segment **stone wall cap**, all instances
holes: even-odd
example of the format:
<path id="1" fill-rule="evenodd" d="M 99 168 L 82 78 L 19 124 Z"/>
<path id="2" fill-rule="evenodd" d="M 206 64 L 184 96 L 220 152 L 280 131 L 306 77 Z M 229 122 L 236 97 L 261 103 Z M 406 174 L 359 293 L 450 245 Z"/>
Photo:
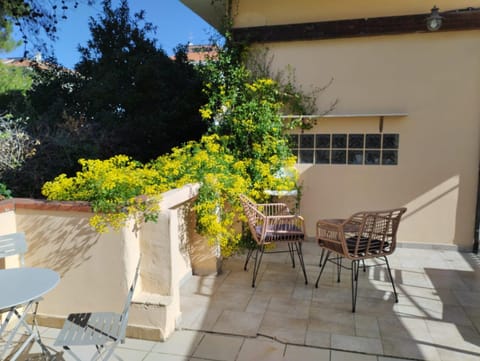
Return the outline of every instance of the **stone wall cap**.
<path id="1" fill-rule="evenodd" d="M 44 210 L 59 211 L 89 212 L 93 212 L 90 203 L 85 201 L 53 201 L 43 200 L 28 198 L 11 198 L 0 201 L 0 212 L 14 211 L 18 209 Z"/>

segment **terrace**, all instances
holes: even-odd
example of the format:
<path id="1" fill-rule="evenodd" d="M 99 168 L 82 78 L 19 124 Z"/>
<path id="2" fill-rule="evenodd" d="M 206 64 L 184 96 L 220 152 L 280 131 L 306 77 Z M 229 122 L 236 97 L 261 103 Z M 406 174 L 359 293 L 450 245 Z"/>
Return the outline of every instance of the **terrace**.
<path id="1" fill-rule="evenodd" d="M 298 69 L 299 85 L 321 85 L 332 75 L 337 80 L 322 103 L 341 96 L 338 108 L 329 116 L 309 115 L 323 120 L 311 129 L 292 134 L 298 141 L 299 169 L 303 188 L 302 213 L 310 223 L 308 233 L 312 236 L 315 219 L 345 214 L 368 205 L 378 209 L 386 204 L 405 205 L 410 212 L 401 226 L 399 241 L 405 243 L 390 258 L 400 299 L 395 304 L 384 270 L 375 267 L 361 274 L 356 314 L 350 313 L 350 277 L 346 273 L 338 284 L 333 266 L 329 265 L 318 289 L 312 286 L 318 272 L 320 249 L 312 238 L 305 245 L 306 263 L 310 284 L 305 285 L 298 269 L 292 271 L 287 257 L 267 256 L 261 268 L 256 288 L 250 287 L 251 272 L 244 272 L 242 254 L 223 261 L 223 273 L 201 275 L 202 268 L 216 265 L 215 252 L 211 253 L 186 220 L 190 205 L 196 195 L 194 187 L 163 197 L 158 224 L 144 224 L 134 232 L 131 224 L 120 231 L 100 235 L 88 228 L 89 204 L 54 207 L 55 203 L 17 202 L 10 208 L 0 202 L 0 234 L 24 231 L 29 242 L 26 266 L 51 268 L 62 278 L 58 286 L 41 302 L 39 318 L 43 341 L 51 346 L 67 313 L 119 307 L 137 255 L 143 254 L 139 285 L 133 299 L 127 342 L 119 349 L 123 360 L 276 360 L 280 359 L 377 360 L 478 360 L 480 355 L 479 256 L 457 251 L 470 249 L 477 211 L 479 154 L 470 150 L 478 148 L 478 68 L 475 54 L 478 26 L 466 27 L 457 15 L 474 22 L 478 8 L 455 9 L 452 2 L 447 10 L 451 21 L 434 33 L 426 32 L 424 7 L 411 0 L 396 7 L 389 5 L 350 6 L 312 8 L 308 2 L 268 2 L 267 8 L 245 0 L 237 15 L 236 30 L 262 28 L 262 34 L 277 34 L 293 25 L 302 38 L 290 38 L 290 34 L 264 39 L 277 60 L 275 69 L 288 65 Z M 323 31 L 310 32 L 335 25 L 368 25 L 374 18 L 377 24 L 395 25 L 394 32 L 381 25 L 374 34 L 354 26 L 323 41 Z M 36 344 L 24 356 L 24 360 L 41 358 Z M 253 119 L 250 115 L 223 112 L 233 119 Z M 197 9 L 200 13 L 212 1 L 201 1 Z M 217 174 L 225 175 L 225 167 L 213 168 Z M 57 360 L 69 360 L 68 356 L 59 352 Z M 211 119 L 211 109 L 206 109 L 203 117 Z M 192 157 L 185 151 L 181 164 Z M 451 122 L 461 115 L 462 123 Z M 274 25 L 263 28 L 265 20 Z M 412 242 L 426 242 L 423 247 Z M 340 145 L 332 139 L 343 139 Z M 8 262 L 0 268 L 13 266 Z"/>
<path id="2" fill-rule="evenodd" d="M 399 294 L 399 304 L 393 302 L 391 290 L 382 268 L 368 268 L 366 274 L 361 274 L 356 314 L 351 313 L 350 277 L 346 271 L 340 284 L 336 282 L 336 270 L 329 264 L 317 290 L 313 284 L 318 272 L 320 250 L 313 240 L 305 243 L 304 251 L 310 283 L 305 285 L 300 269 L 292 270 L 287 256 L 265 255 L 256 288 L 251 288 L 251 273 L 243 270 L 243 256 L 236 256 L 224 261 L 221 275 L 192 276 L 181 286 L 180 295 L 181 319 L 174 333 L 164 342 L 141 340 L 129 338 L 117 352 L 125 360 L 220 360 L 329 360 L 333 361 L 350 360 L 380 361 L 395 360 L 477 360 L 480 356 L 480 308 L 477 303 L 480 296 L 480 259 L 477 255 L 444 249 L 427 249 L 401 247 L 389 258 Z M 42 327 L 42 335 L 44 343 L 52 344 L 58 330 Z M 30 359 L 34 360 L 39 350 L 34 346 L 29 352 Z M 57 360 L 69 360 L 68 355 L 58 354 Z"/>

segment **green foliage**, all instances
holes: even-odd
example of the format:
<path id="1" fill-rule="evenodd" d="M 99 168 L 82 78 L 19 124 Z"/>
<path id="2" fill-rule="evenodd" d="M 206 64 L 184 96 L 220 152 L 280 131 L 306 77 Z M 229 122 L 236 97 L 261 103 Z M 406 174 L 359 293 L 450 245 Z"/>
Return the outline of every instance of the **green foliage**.
<path id="1" fill-rule="evenodd" d="M 29 68 L 7 65 L 0 62 L 0 112 L 9 111 L 7 112 L 17 114 L 24 110 L 26 101 L 26 94 L 31 87 L 33 82 L 33 73 Z"/>
<path id="2" fill-rule="evenodd" d="M 32 82 L 32 75 L 30 71 L 22 67 L 10 66 L 4 64 L 0 62 L 0 94 L 4 94 L 12 91 L 21 93 L 23 96 L 31 88 Z"/>
<path id="3" fill-rule="evenodd" d="M 7 199 L 12 197 L 12 192 L 8 189 L 6 185 L 0 182 L 0 200 Z"/>
<path id="4" fill-rule="evenodd" d="M 334 100 L 326 109 L 319 110 L 316 105 L 316 100 L 321 93 L 333 83 L 333 78 L 327 83 L 321 87 L 312 87 L 307 91 L 302 88 L 296 81 L 295 69 L 288 64 L 285 69 L 278 70 L 274 70 L 272 66 L 273 61 L 273 57 L 270 53 L 268 48 L 260 47 L 248 50 L 248 56 L 246 60 L 246 66 L 252 73 L 255 78 L 264 77 L 273 79 L 278 84 L 280 97 L 282 104 L 281 113 L 289 116 L 283 120 L 289 129 L 311 129 L 316 123 L 316 119 L 311 119 L 303 117 L 296 117 L 291 115 L 324 115 L 329 113 L 334 110 L 338 102 L 338 99 Z"/>
<path id="5" fill-rule="evenodd" d="M 5 18 L 2 14 L 1 7 L 0 10 L 0 53 L 4 52 L 8 52 L 14 49 L 21 44 L 17 40 L 16 42 L 12 35 L 13 29 L 12 23 Z"/>
<path id="6" fill-rule="evenodd" d="M 78 159 L 107 159 L 118 154 L 125 154 L 142 162 L 146 162 L 170 151 L 173 147 L 194 139 L 199 139 L 206 129 L 206 125 L 201 119 L 198 109 L 206 100 L 201 91 L 202 79 L 195 66 L 189 63 L 184 55 L 186 47 L 178 47 L 175 60 L 171 59 L 149 38 L 154 29 L 145 20 L 143 12 L 131 18 L 127 2 L 121 3 L 117 9 L 111 9 L 111 2 L 105 1 L 103 14 L 90 22 L 91 39 L 85 48 L 81 48 L 82 58 L 75 72 L 49 62 L 49 67 L 39 67 L 34 70 L 32 87 L 26 94 L 26 100 L 18 97 L 22 116 L 29 119 L 28 132 L 41 142 L 34 157 L 29 158 L 21 168 L 8 171 L 3 178 L 16 195 L 24 197 L 42 197 L 41 185 L 62 172 L 72 177 L 79 169 Z"/>
<path id="7" fill-rule="evenodd" d="M 3 179 L 18 196 L 35 198 L 42 197 L 40 190 L 43 183 L 51 179 L 60 173 L 73 174 L 79 169 L 78 158 L 96 158 L 102 156 L 100 150 L 109 143 L 103 141 L 110 138 L 105 131 L 95 123 L 85 118 L 76 97 L 76 91 L 82 84 L 83 78 L 80 74 L 49 63 L 49 67 L 36 68 L 33 73 L 33 81 L 32 88 L 28 91 L 21 107 L 17 105 L 16 110 L 23 110 L 24 117 L 29 119 L 25 129 L 31 136 L 39 141 L 35 154 L 24 162 L 21 167 L 9 170 L 3 174 Z"/>
<path id="8" fill-rule="evenodd" d="M 273 57 L 270 53 L 268 48 L 260 47 L 248 50 L 248 56 L 246 60 L 246 66 L 255 78 L 259 78 L 264 77 L 273 79 L 279 85 L 280 98 L 282 102 L 282 108 L 281 112 L 284 114 L 314 114 L 317 112 L 316 103 L 316 98 L 322 89 L 318 88 L 312 89 L 308 92 L 305 91 L 298 85 L 296 80 L 295 69 L 288 65 L 285 69 L 279 70 L 273 70 L 272 65 L 273 61 Z"/>
<path id="9" fill-rule="evenodd" d="M 279 113 L 282 106 L 278 83 L 270 79 L 254 79 L 241 62 L 241 52 L 238 48 L 226 46 L 218 57 L 207 62 L 203 73 L 207 81 L 204 88 L 208 101 L 200 110 L 202 117 L 209 123 L 210 135 L 205 135 L 198 141 L 191 141 L 180 147 L 175 147 L 170 153 L 163 155 L 141 167 L 129 167 L 124 164 L 106 177 L 104 172 L 91 172 L 89 168 L 77 173 L 76 177 L 59 176 L 53 181 L 45 184 L 42 193 L 50 199 L 75 199 L 94 201 L 98 218 L 92 224 L 101 230 L 108 224 L 115 227 L 123 224 L 129 214 L 152 214 L 149 208 L 142 209 L 137 203 L 129 201 L 142 194 L 153 195 L 158 191 L 180 187 L 188 183 L 200 183 L 201 187 L 194 206 L 197 216 L 198 230 L 213 243 L 220 245 L 223 256 L 229 256 L 239 247 L 242 234 L 235 230 L 235 224 L 242 216 L 238 195 L 243 192 L 257 199 L 266 199 L 265 189 L 290 190 L 296 187 L 296 174 L 293 167 L 295 160 L 288 147 L 284 124 Z M 118 178 L 117 172 L 123 175 L 126 182 L 138 181 L 139 188 L 129 188 Z M 112 160 L 94 162 L 96 169 L 110 169 Z M 112 184 L 105 192 L 104 178 L 122 184 L 120 188 Z M 145 178 L 134 176 L 138 171 L 150 175 Z M 145 193 L 147 188 L 139 184 L 149 186 L 152 193 Z M 115 189 L 115 196 L 110 192 Z M 133 192 L 125 191 L 126 187 Z"/>
<path id="10" fill-rule="evenodd" d="M 156 29 L 145 20 L 145 15 L 142 11 L 131 18 L 127 0 L 121 1 L 118 8 L 113 9 L 110 0 L 104 0 L 103 5 L 103 15 L 97 19 L 90 19 L 90 29 L 92 36 L 86 47 L 80 47 L 81 60 L 75 67 L 85 78 L 85 82 L 77 94 L 77 101 L 84 105 L 84 111 L 87 119 L 93 119 L 109 132 L 111 141 L 108 146 L 113 152 L 107 156 L 120 153 L 129 155 L 143 162 L 147 161 L 169 151 L 172 147 L 193 139 L 199 139 L 206 129 L 198 114 L 198 108 L 205 100 L 201 93 L 202 81 L 194 67 L 179 54 L 175 61 L 169 58 L 162 49 L 158 49 L 150 36 Z"/>
<path id="11" fill-rule="evenodd" d="M 208 122 L 210 132 L 218 134 L 225 137 L 225 147 L 232 150 L 233 156 L 245 162 L 246 171 L 251 181 L 250 192 L 255 199 L 261 199 L 265 197 L 264 193 L 265 189 L 276 189 L 281 190 L 294 188 L 294 183 L 281 177 L 275 177 L 285 168 L 292 169 L 295 160 L 288 146 L 288 139 L 285 133 L 287 129 L 279 114 L 283 106 L 281 88 L 280 84 L 269 78 L 255 78 L 250 70 L 244 65 L 243 58 L 246 50 L 232 42 L 227 35 L 227 45 L 219 54 L 217 58 L 208 62 L 204 70 L 206 81 L 204 91 L 208 98 L 208 102 L 200 110 L 203 119 Z M 277 179 L 279 184 L 275 184 Z"/>

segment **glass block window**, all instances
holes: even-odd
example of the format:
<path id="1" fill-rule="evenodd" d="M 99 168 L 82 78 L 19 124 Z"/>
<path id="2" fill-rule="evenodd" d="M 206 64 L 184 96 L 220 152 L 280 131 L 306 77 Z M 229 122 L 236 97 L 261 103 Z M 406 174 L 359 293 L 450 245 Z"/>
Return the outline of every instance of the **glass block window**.
<path id="1" fill-rule="evenodd" d="M 313 134 L 304 134 L 300 135 L 300 147 L 303 148 L 314 148 L 314 138 L 315 138 Z"/>
<path id="2" fill-rule="evenodd" d="M 328 149 L 320 149 L 315 151 L 315 163 L 318 164 L 330 164 L 330 150 Z"/>
<path id="3" fill-rule="evenodd" d="M 330 148 L 331 144 L 331 135 L 329 134 L 317 134 L 316 137 L 316 146 L 319 148 Z"/>
<path id="4" fill-rule="evenodd" d="M 399 134 L 383 133 L 364 134 L 356 133 L 351 134 L 294 134 L 290 135 L 290 145 L 293 152 L 298 158 L 298 163 L 312 164 L 375 165 L 398 165 Z"/>
<path id="5" fill-rule="evenodd" d="M 371 149 L 379 149 L 381 148 L 382 140 L 382 135 L 380 134 L 367 134 L 366 137 L 366 142 L 365 147 Z"/>
<path id="6" fill-rule="evenodd" d="M 380 163 L 381 152 L 378 150 L 366 150 L 365 153 L 365 164 L 368 165 L 379 165 Z"/>
<path id="7" fill-rule="evenodd" d="M 347 136 L 346 134 L 332 134 L 332 147 L 335 148 L 346 148 L 346 144 Z"/>
<path id="8" fill-rule="evenodd" d="M 348 147 L 351 149 L 355 148 L 358 149 L 363 149 L 364 147 L 364 135 L 362 134 L 350 134 L 348 137 Z"/>

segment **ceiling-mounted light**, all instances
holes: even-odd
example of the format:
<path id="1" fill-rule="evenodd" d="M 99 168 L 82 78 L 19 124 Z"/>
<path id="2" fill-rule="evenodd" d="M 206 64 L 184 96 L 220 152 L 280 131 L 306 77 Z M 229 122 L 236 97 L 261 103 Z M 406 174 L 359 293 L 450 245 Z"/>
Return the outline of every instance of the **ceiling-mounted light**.
<path id="1" fill-rule="evenodd" d="M 439 13 L 439 9 L 435 5 L 431 10 L 431 11 L 430 15 L 426 18 L 426 22 L 427 28 L 430 31 L 436 31 L 441 27 L 443 18 Z"/>

